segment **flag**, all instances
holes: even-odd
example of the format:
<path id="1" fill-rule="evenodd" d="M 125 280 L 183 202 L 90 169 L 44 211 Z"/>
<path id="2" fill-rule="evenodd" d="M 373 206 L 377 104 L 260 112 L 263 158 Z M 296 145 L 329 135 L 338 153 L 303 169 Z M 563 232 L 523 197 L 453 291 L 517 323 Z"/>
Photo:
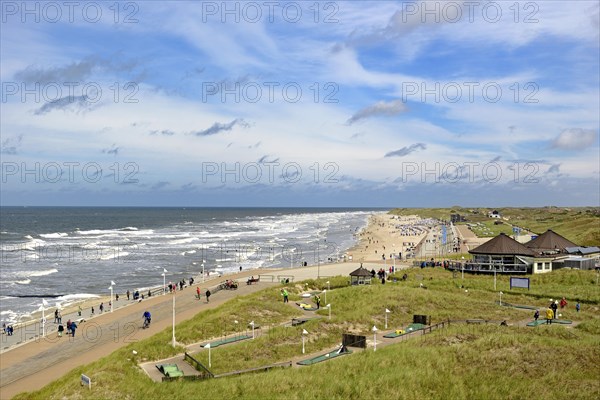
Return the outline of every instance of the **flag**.
<path id="1" fill-rule="evenodd" d="M 388 313 L 392 312 L 390 310 L 386 308 L 385 312 Z"/>
<path id="2" fill-rule="evenodd" d="M 49 305 L 49 303 L 44 299 L 42 299 L 42 303 L 44 307 L 48 307 Z"/>
<path id="3" fill-rule="evenodd" d="M 210 343 L 209 343 L 205 345 L 204 348 L 211 348 L 211 347 Z"/>
<path id="4" fill-rule="evenodd" d="M 303 328 L 302 334 L 306 335 L 309 333 L 304 329 Z"/>
<path id="5" fill-rule="evenodd" d="M 111 280 L 111 286 L 113 286 L 117 284 L 115 282 Z"/>
<path id="6" fill-rule="evenodd" d="M 165 273 L 169 272 L 164 268 L 163 267 L 163 272 Z"/>

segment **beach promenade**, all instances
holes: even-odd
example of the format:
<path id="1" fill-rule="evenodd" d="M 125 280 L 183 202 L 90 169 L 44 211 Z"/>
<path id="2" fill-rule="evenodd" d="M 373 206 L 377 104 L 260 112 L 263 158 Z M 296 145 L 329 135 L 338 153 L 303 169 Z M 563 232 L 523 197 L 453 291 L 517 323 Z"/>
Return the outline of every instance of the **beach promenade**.
<path id="1" fill-rule="evenodd" d="M 27 340 L 28 333 L 32 337 L 39 334 L 39 323 L 23 329 L 15 330 L 15 337 L 2 336 L 2 352 L 0 356 L 0 399 L 6 399 L 24 391 L 36 390 L 59 378 L 72 369 L 99 359 L 128 344 L 151 336 L 172 325 L 172 298 L 176 303 L 176 324 L 189 319 L 198 313 L 218 306 L 231 299 L 279 284 L 278 276 L 289 277 L 291 282 L 342 275 L 346 276 L 361 265 L 361 260 L 368 269 L 392 265 L 390 260 L 377 259 L 376 255 L 394 248 L 393 244 L 405 241 L 417 241 L 415 236 L 400 236 L 396 229 L 399 220 L 392 221 L 390 215 L 375 215 L 367 228 L 370 237 L 378 242 L 376 246 L 365 246 L 363 236 L 359 245 L 347 253 L 353 255 L 353 260 L 341 263 L 297 268 L 250 270 L 221 277 L 215 276 L 203 283 L 196 280 L 195 284 L 173 294 L 157 295 L 138 302 L 121 297 L 114 305 L 112 314 L 105 299 L 105 312 L 90 318 L 89 303 L 85 306 L 81 317 L 77 316 L 76 309 L 63 312 L 62 321 L 84 319 L 78 326 L 75 337 L 64 335 L 58 338 L 54 322 L 53 308 L 46 315 L 48 331 L 46 336 Z M 234 291 L 224 290 L 216 291 L 207 304 L 204 293 L 207 288 L 213 289 L 227 278 L 240 281 L 239 289 Z M 146 309 L 152 312 L 152 323 L 149 329 L 142 329 L 142 314 Z M 251 276 L 255 277 L 260 274 L 271 279 L 262 279 L 258 284 L 246 285 L 246 280 Z M 196 287 L 200 287 L 202 295 L 200 301 L 196 297 Z M 396 260 L 396 268 L 407 267 Z M 102 299 L 93 299 L 97 305 Z M 382 249 L 375 253 L 376 248 Z"/>
<path id="2" fill-rule="evenodd" d="M 359 263 L 350 262 L 344 263 L 280 270 L 254 270 L 228 276 L 228 279 L 237 279 L 240 283 L 239 289 L 235 291 L 221 290 L 214 294 L 207 304 L 204 295 L 200 300 L 196 299 L 196 285 L 172 294 L 154 296 L 141 302 L 131 302 L 128 306 L 115 309 L 113 313 L 107 312 L 79 325 L 74 338 L 69 336 L 57 337 L 56 331 L 48 334 L 46 338 L 32 341 L 0 354 L 0 399 L 9 398 L 20 392 L 38 389 L 60 377 L 75 367 L 89 363 L 109 354 L 124 345 L 149 337 L 170 326 L 172 322 L 172 297 L 176 298 L 176 323 L 189 319 L 199 312 L 216 307 L 235 297 L 247 294 L 279 284 L 262 281 L 258 284 L 246 285 L 245 280 L 252 275 L 256 276 L 260 273 L 272 275 L 283 274 L 292 277 L 293 281 L 316 278 L 318 271 L 322 277 L 344 275 L 359 267 Z M 150 310 L 152 314 L 152 323 L 149 329 L 142 329 L 142 315 L 145 310 Z M 218 278 L 199 285 L 203 288 L 214 286 L 220 283 L 224 278 Z"/>

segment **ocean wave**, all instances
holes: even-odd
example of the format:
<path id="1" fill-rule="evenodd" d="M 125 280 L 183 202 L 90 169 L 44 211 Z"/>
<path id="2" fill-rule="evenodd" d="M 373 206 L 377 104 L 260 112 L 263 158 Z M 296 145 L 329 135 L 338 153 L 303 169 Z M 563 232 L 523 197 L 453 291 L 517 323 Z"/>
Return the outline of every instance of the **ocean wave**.
<path id="1" fill-rule="evenodd" d="M 57 238 L 67 237 L 68 235 L 68 233 L 62 233 L 56 232 L 58 233 L 42 234 L 38 235 L 41 237 L 50 239 Z"/>
<path id="2" fill-rule="evenodd" d="M 26 277 L 35 277 L 46 276 L 55 273 L 59 272 L 58 271 L 57 269 L 53 268 L 53 269 L 38 271 L 26 271 L 22 272 L 23 276 Z"/>
<path id="3" fill-rule="evenodd" d="M 195 237 L 190 237 L 192 238 L 179 239 L 170 241 L 168 244 L 173 245 L 183 244 L 187 244 L 195 241 L 199 241 L 199 239 Z"/>
<path id="4" fill-rule="evenodd" d="M 140 230 L 136 227 L 124 227 L 126 228 L 117 229 L 120 231 L 136 231 Z"/>
<path id="5" fill-rule="evenodd" d="M 101 297 L 99 295 L 83 293 L 78 293 L 80 294 L 72 294 L 60 296 L 56 298 L 56 300 L 62 302 L 66 301 L 81 300 L 93 298 L 97 298 Z"/>
<path id="6" fill-rule="evenodd" d="M 26 285 L 32 282 L 31 281 L 30 279 L 24 279 L 26 280 L 16 281 L 14 282 L 15 284 Z"/>

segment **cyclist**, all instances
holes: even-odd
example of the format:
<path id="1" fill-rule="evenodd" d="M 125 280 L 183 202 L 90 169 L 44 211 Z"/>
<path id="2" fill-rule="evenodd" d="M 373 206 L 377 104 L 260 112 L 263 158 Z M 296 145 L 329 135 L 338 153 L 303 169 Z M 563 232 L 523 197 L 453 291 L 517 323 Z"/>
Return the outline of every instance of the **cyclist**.
<path id="1" fill-rule="evenodd" d="M 144 321 L 144 327 L 148 327 L 150 325 L 151 319 L 151 313 L 149 311 L 145 311 L 143 315 Z"/>

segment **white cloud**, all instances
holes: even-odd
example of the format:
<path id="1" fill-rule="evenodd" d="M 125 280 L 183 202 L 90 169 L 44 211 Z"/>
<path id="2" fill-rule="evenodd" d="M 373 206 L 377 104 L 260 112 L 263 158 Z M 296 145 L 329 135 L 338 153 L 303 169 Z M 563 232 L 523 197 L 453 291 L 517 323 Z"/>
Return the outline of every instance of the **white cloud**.
<path id="1" fill-rule="evenodd" d="M 597 131 L 589 129 L 573 128 L 562 130 L 562 132 L 553 140 L 552 147 L 563 150 L 580 150 L 585 149 L 598 143 L 597 139 L 598 135 Z"/>

